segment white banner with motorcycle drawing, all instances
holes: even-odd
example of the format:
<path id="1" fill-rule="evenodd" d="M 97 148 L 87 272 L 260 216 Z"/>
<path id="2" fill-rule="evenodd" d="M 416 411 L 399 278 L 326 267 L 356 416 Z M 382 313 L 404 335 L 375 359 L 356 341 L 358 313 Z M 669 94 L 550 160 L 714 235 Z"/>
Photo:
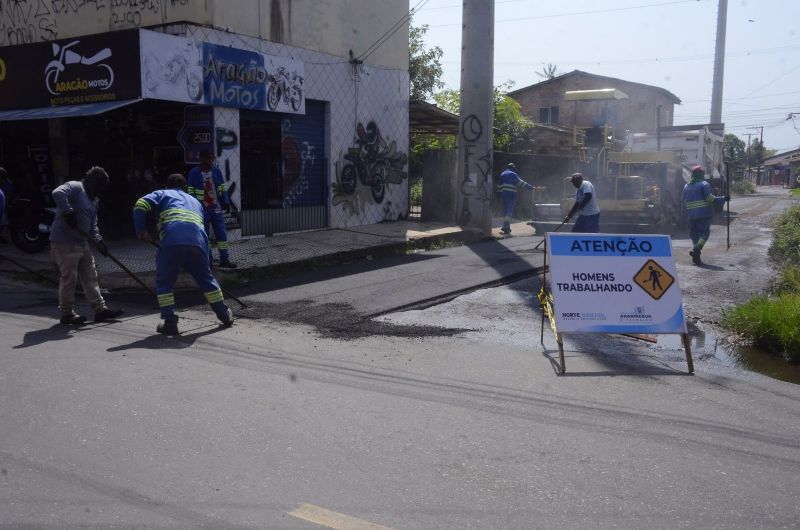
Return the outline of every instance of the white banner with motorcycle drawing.
<path id="1" fill-rule="evenodd" d="M 189 38 L 169 35 L 141 29 L 142 96 L 148 98 L 195 103 L 225 107 L 301 114 L 305 114 L 305 97 L 303 87 L 305 73 L 303 63 L 292 59 L 267 55 L 260 52 L 196 41 Z"/>

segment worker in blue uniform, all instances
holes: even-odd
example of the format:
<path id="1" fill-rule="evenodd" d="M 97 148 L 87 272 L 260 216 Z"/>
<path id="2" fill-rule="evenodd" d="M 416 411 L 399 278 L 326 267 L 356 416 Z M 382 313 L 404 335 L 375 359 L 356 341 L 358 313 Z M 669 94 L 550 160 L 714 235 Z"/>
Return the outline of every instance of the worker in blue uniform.
<path id="1" fill-rule="evenodd" d="M 160 246 L 156 259 L 156 292 L 163 322 L 158 325 L 157 332 L 169 335 L 178 335 L 178 318 L 175 312 L 175 299 L 173 289 L 181 269 L 186 269 L 192 276 L 205 295 L 206 299 L 223 325 L 228 328 L 233 322 L 232 312 L 224 302 L 222 291 L 210 268 L 208 236 L 204 229 L 202 207 L 196 199 L 183 191 L 186 186 L 186 179 L 180 174 L 172 174 L 167 178 L 166 189 L 155 191 L 140 198 L 136 201 L 133 213 L 135 230 L 138 238 L 147 241 L 153 240 L 146 229 L 147 215 L 152 212 L 158 216 L 158 227 Z"/>
<path id="2" fill-rule="evenodd" d="M 506 169 L 500 173 L 498 180 L 498 189 L 503 206 L 503 213 L 504 219 L 501 231 L 508 236 L 511 232 L 510 224 L 517 201 L 517 189 L 521 186 L 533 191 L 533 186 L 522 179 L 519 176 L 515 171 L 516 167 L 514 163 L 508 163 Z"/>
<path id="3" fill-rule="evenodd" d="M 203 221 L 206 234 L 211 234 L 209 227 L 213 228 L 214 235 L 220 258 L 219 267 L 233 269 L 237 266 L 229 260 L 229 247 L 225 223 L 224 212 L 230 212 L 230 202 L 225 182 L 221 172 L 213 163 L 213 157 L 209 150 L 201 150 L 200 155 L 200 164 L 190 170 L 187 177 L 188 183 L 188 193 L 197 199 L 203 205 Z M 213 263 L 213 255 L 209 248 L 209 260 Z"/>
<path id="4" fill-rule="evenodd" d="M 683 199 L 689 222 L 689 234 L 693 244 L 693 248 L 689 253 L 695 265 L 702 265 L 701 252 L 710 235 L 710 226 L 714 211 L 713 207 L 731 199 L 727 196 L 723 197 L 717 197 L 713 195 L 710 185 L 705 179 L 705 174 L 702 166 L 697 165 L 692 168 L 690 182 L 685 185 L 683 191 Z"/>

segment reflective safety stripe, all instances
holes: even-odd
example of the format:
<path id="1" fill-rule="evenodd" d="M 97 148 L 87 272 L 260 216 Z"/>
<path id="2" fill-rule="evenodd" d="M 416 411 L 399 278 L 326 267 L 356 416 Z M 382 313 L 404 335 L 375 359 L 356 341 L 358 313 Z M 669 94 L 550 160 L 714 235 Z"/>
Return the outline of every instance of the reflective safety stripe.
<path id="1" fill-rule="evenodd" d="M 711 201 L 702 200 L 700 201 L 695 201 L 687 202 L 685 206 L 687 210 L 699 208 L 704 208 L 708 206 L 710 202 L 713 202 L 713 197 Z"/>
<path id="2" fill-rule="evenodd" d="M 221 289 L 217 289 L 217 290 L 205 293 L 205 296 L 208 303 L 212 304 L 223 301 L 223 295 Z"/>
<path id="3" fill-rule="evenodd" d="M 221 183 L 217 188 L 217 192 L 220 194 L 224 193 L 226 191 L 226 187 L 224 183 Z"/>
<path id="4" fill-rule="evenodd" d="M 161 212 L 159 216 L 159 222 L 162 224 L 170 222 L 186 222 L 195 224 L 203 228 L 203 221 L 202 216 L 189 210 L 175 208 L 171 208 Z"/>
<path id="5" fill-rule="evenodd" d="M 174 293 L 168 293 L 158 294 L 158 299 L 159 307 L 162 308 L 176 305 L 175 302 Z"/>
<path id="6" fill-rule="evenodd" d="M 716 198 L 713 194 L 709 194 L 705 199 L 706 203 L 710 204 L 714 202 L 716 199 Z"/>
<path id="7" fill-rule="evenodd" d="M 228 250 L 229 246 L 228 241 L 217 241 L 216 248 L 220 250 Z"/>
<path id="8" fill-rule="evenodd" d="M 516 192 L 517 190 L 516 186 L 512 184 L 503 184 L 498 187 L 501 192 L 504 191 Z"/>
<path id="9" fill-rule="evenodd" d="M 141 210 L 145 212 L 149 212 L 153 209 L 152 208 L 151 204 L 147 201 L 141 198 L 136 201 L 135 205 L 134 210 Z"/>

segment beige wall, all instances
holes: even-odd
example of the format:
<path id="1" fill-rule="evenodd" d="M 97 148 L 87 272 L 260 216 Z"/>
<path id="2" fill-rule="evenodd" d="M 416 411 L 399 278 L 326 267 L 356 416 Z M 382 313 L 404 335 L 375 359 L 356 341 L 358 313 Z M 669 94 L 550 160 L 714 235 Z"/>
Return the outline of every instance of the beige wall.
<path id="1" fill-rule="evenodd" d="M 583 75 L 574 75 L 531 87 L 512 94 L 513 98 L 519 102 L 524 115 L 535 122 L 539 122 L 539 108 L 557 106 L 559 110 L 558 125 L 569 126 L 589 127 L 602 120 L 604 113 L 607 117 L 607 123 L 613 127 L 615 136 L 623 138 L 626 131 L 655 133 L 657 123 L 657 108 L 661 105 L 661 126 L 669 126 L 673 124 L 674 110 L 674 100 L 661 90 L 623 81 L 610 81 L 609 79 Z M 616 88 L 627 94 L 628 99 L 604 101 L 564 101 L 564 91 L 603 89 Z"/>
<path id="2" fill-rule="evenodd" d="M 121 2 L 117 0 L 16 0 L 4 3 L 0 15 L 0 46 L 23 44 L 137 27 L 146 27 L 183 21 L 212 26 L 228 31 L 347 58 L 351 49 L 358 56 L 382 36 L 409 11 L 408 0 L 138 0 L 134 2 Z M 364 62 L 407 71 L 408 61 L 408 23 L 401 27 L 375 52 Z"/>

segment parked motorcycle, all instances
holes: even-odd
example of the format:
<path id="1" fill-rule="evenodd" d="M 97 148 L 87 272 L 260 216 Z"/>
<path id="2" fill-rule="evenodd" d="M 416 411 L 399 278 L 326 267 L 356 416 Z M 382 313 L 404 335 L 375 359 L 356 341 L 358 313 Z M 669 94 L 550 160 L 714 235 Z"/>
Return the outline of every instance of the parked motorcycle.
<path id="1" fill-rule="evenodd" d="M 55 208 L 34 208 L 31 199 L 21 198 L 14 198 L 8 206 L 9 230 L 11 239 L 15 246 L 26 253 L 35 253 L 43 251 L 49 245 L 49 236 L 55 216 Z"/>

